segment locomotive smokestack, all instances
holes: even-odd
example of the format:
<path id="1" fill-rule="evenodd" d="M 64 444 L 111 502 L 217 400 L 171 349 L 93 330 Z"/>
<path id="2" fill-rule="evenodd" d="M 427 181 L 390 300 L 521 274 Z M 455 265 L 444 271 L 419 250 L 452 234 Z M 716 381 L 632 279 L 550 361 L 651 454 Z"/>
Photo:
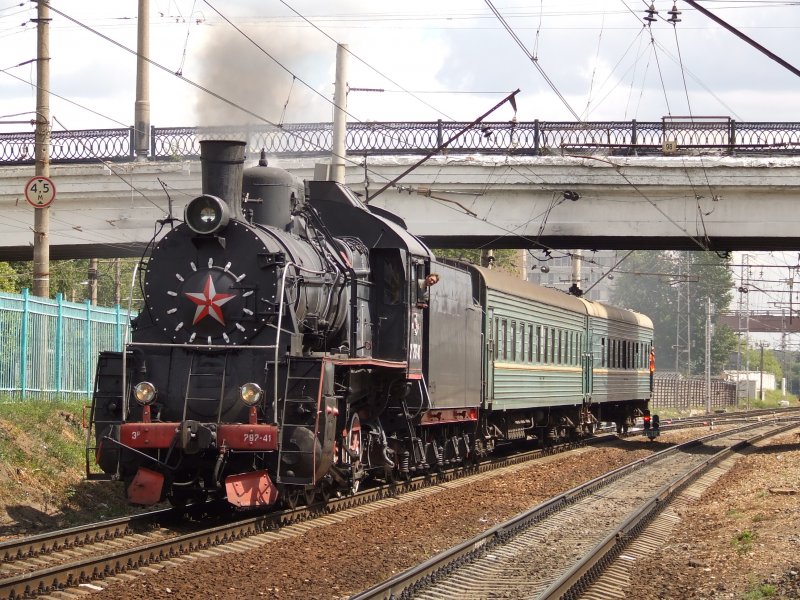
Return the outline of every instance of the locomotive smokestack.
<path id="1" fill-rule="evenodd" d="M 202 171 L 202 193 L 219 197 L 229 206 L 232 216 L 241 220 L 242 176 L 244 168 L 245 148 L 245 142 L 241 141 L 213 140 L 200 140 Z"/>

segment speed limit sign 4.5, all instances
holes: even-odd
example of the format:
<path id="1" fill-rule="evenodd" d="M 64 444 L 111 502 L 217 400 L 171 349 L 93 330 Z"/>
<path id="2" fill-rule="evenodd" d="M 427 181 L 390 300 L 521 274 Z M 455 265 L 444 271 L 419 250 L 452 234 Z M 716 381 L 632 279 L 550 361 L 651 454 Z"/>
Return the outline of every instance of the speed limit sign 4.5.
<path id="1" fill-rule="evenodd" d="M 25 191 L 25 197 L 27 202 L 35 208 L 45 208 L 51 205 L 56 196 L 56 188 L 53 182 L 50 178 L 42 176 L 34 176 L 26 182 Z"/>

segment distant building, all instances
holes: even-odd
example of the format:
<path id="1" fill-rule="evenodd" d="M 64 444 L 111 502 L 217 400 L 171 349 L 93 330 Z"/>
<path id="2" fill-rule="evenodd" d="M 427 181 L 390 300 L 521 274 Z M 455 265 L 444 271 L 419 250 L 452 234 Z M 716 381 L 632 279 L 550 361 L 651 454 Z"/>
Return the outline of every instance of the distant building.
<path id="1" fill-rule="evenodd" d="M 613 273 L 607 276 L 590 290 L 586 292 L 593 285 L 619 260 L 618 251 L 608 250 L 601 251 L 584 251 L 581 272 L 581 280 L 580 287 L 585 293 L 584 297 L 590 300 L 608 303 L 615 283 Z M 567 251 L 556 251 L 557 256 L 544 261 L 540 261 L 530 256 L 525 256 L 527 279 L 531 282 L 544 286 L 558 289 L 567 292 L 571 286 L 572 266 L 572 260 L 570 256 L 563 256 Z M 536 257 L 544 258 L 541 251 L 533 251 Z"/>
<path id="2" fill-rule="evenodd" d="M 723 379 L 737 383 L 737 388 L 739 391 L 739 397 L 745 397 L 756 398 L 760 396 L 762 382 L 764 390 L 777 390 L 775 374 L 771 373 L 756 371 L 743 371 L 729 370 L 723 372 Z"/>

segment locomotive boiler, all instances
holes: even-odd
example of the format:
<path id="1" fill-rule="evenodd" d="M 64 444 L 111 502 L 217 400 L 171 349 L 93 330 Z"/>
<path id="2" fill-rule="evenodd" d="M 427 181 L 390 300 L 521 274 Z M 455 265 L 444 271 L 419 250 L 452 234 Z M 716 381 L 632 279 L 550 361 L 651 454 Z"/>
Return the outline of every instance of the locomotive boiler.
<path id="1" fill-rule="evenodd" d="M 165 221 L 141 263 L 140 285 L 144 303 L 122 352 L 104 352 L 99 356 L 91 416 L 91 449 L 104 477 L 124 480 L 130 502 L 147 505 L 167 499 L 176 504 L 223 497 L 236 507 L 308 504 L 357 489 L 365 479 L 393 480 L 473 461 L 491 453 L 498 444 L 529 441 L 541 443 L 591 433 L 600 420 L 616 422 L 621 430 L 646 413 L 650 390 L 646 360 L 652 345 L 652 322 L 643 315 L 569 296 L 471 265 L 439 262 L 393 213 L 363 203 L 346 186 L 330 181 L 303 181 L 265 162 L 244 170 L 244 142 L 205 141 L 202 145 L 202 195 L 187 203 L 182 222 Z"/>

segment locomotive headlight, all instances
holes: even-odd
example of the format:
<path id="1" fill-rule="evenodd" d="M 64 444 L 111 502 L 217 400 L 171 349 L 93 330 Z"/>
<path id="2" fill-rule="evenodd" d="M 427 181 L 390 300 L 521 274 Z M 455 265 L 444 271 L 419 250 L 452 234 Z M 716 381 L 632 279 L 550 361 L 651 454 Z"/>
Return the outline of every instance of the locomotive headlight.
<path id="1" fill-rule="evenodd" d="M 263 393 L 261 387 L 255 383 L 246 383 L 240 387 L 240 395 L 244 404 L 248 406 L 253 406 L 257 404 L 261 398 Z"/>
<path id="2" fill-rule="evenodd" d="M 133 390 L 134 397 L 139 404 L 144 405 L 150 404 L 154 401 L 156 394 L 156 388 L 152 383 L 145 381 L 136 384 Z"/>
<path id="3" fill-rule="evenodd" d="M 214 233 L 227 225 L 230 217 L 230 213 L 228 205 L 221 199 L 215 196 L 207 195 L 202 195 L 190 201 L 185 208 L 185 223 L 196 233 L 205 235 Z"/>

